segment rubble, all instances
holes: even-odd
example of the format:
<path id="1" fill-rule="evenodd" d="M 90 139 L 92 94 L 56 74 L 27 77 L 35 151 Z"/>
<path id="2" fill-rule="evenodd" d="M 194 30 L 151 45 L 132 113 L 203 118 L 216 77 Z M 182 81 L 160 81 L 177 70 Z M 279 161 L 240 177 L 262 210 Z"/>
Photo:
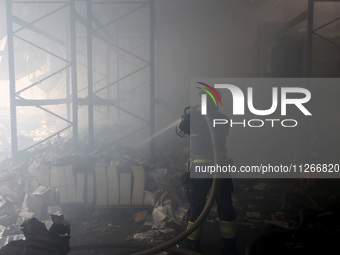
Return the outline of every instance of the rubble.
<path id="1" fill-rule="evenodd" d="M 274 212 L 270 214 L 271 218 L 272 219 L 263 219 L 264 223 L 271 224 L 279 227 L 285 229 L 291 230 L 296 229 L 297 225 L 295 223 L 295 225 L 288 222 L 287 218 L 284 212 Z"/>
<path id="2" fill-rule="evenodd" d="M 19 227 L 27 219 L 34 217 L 44 222 L 45 230 L 40 233 L 49 233 L 55 223 L 51 220 L 45 220 L 46 215 L 61 215 L 63 206 L 70 204 L 74 205 L 92 204 L 96 209 L 99 205 L 110 207 L 120 206 L 120 199 L 126 199 L 126 208 L 138 208 L 139 212 L 129 219 L 134 224 L 140 227 L 139 232 L 129 236 L 134 240 L 149 242 L 163 242 L 175 236 L 179 232 L 185 229 L 189 205 L 184 193 L 180 178 L 186 152 L 162 152 L 157 162 L 152 162 L 146 157 L 134 155 L 132 150 L 111 146 L 91 152 L 81 151 L 77 153 L 73 153 L 69 141 L 65 140 L 64 143 L 48 144 L 28 155 L 27 159 L 16 163 L 6 160 L 0 163 L 0 220 L 0 247 L 12 240 L 25 239 Z M 287 230 L 296 229 L 299 222 L 297 214 L 303 205 L 309 209 L 316 209 L 315 204 L 320 201 L 314 197 L 318 194 L 305 194 L 306 190 L 296 187 L 295 181 L 251 180 L 234 180 L 235 190 L 233 194 L 234 206 L 239 224 L 251 228 L 262 228 L 266 225 L 271 225 Z M 119 231 L 125 228 L 123 224 L 106 221 L 89 220 L 80 226 L 81 231 L 90 231 L 94 239 L 98 233 L 106 234 Z M 117 188 L 121 184 L 120 177 L 125 178 L 125 192 L 130 195 L 121 197 L 117 195 Z M 215 205 L 207 219 L 208 223 L 215 224 L 218 219 Z M 95 182 L 101 189 L 101 193 L 106 194 L 106 198 L 99 201 Z M 134 179 L 139 173 L 146 178 L 139 183 L 134 183 Z M 329 196 L 328 200 L 337 201 L 337 196 Z M 43 211 L 42 205 L 46 205 L 47 213 Z M 58 187 L 63 179 L 63 188 Z M 117 185 L 109 186 L 112 181 Z M 58 176 L 54 181 L 51 176 Z M 72 194 L 67 192 L 69 186 Z M 50 173 L 59 171 L 56 175 Z M 101 217 L 94 215 L 96 219 Z M 134 189 L 139 191 L 134 193 Z"/>
<path id="3" fill-rule="evenodd" d="M 253 186 L 254 189 L 262 191 L 266 189 L 268 185 L 269 184 L 265 183 L 261 182 L 262 183 L 258 183 L 258 184 Z"/>
<path id="4" fill-rule="evenodd" d="M 144 191 L 144 195 L 143 202 L 144 205 L 149 205 L 154 206 L 156 203 L 160 195 L 160 193 L 163 191 L 157 191 L 153 192 L 149 191 L 145 190 L 147 191 Z"/>
<path id="5" fill-rule="evenodd" d="M 0 247 L 4 247 L 5 246 L 12 241 L 23 240 L 25 239 L 25 236 L 23 234 L 19 234 L 17 235 L 8 235 L 0 239 Z M 1 252 L 1 248 L 0 250 Z"/>
<path id="6" fill-rule="evenodd" d="M 2 215 L 0 217 L 0 225 L 8 226 L 10 223 L 12 217 L 6 214 Z M 3 209 L 2 211 L 4 211 Z"/>
<path id="7" fill-rule="evenodd" d="M 62 213 L 62 208 L 59 206 L 48 206 L 47 209 L 47 214 L 50 215 L 54 214 L 55 215 L 61 215 Z"/>
<path id="8" fill-rule="evenodd" d="M 8 242 L 9 238 L 7 236 L 6 240 L 7 244 L 0 249 L 0 255 L 24 254 L 22 253 L 29 254 L 45 255 L 52 254 L 65 255 L 69 252 L 70 248 L 69 242 L 70 238 L 70 227 L 69 223 L 65 220 L 63 216 L 51 215 L 53 223 L 49 230 L 46 229 L 45 224 L 39 221 L 35 218 L 30 219 L 26 221 L 22 224 L 20 226 L 23 232 L 24 237 L 19 235 L 12 236 L 12 241 Z"/>
<path id="9" fill-rule="evenodd" d="M 18 194 L 14 189 L 13 191 L 13 186 L 5 183 L 0 186 L 0 195 L 1 193 L 2 197 L 11 202 L 14 202 L 20 200 L 20 194 Z"/>
<path id="10" fill-rule="evenodd" d="M 18 215 L 28 219 L 29 219 L 33 217 L 40 217 L 42 214 L 42 208 L 43 204 L 53 201 L 52 196 L 52 189 L 44 186 L 39 186 L 35 191 L 30 194 L 26 194 L 23 202 L 21 211 Z"/>
<path id="11" fill-rule="evenodd" d="M 183 207 L 179 207 L 175 215 L 176 219 L 179 220 L 184 220 L 184 219 L 186 216 L 188 212 L 188 209 L 187 209 Z"/>
<path id="12" fill-rule="evenodd" d="M 174 229 L 168 228 L 164 228 L 166 229 L 150 230 L 142 233 L 138 233 L 134 235 L 133 234 L 133 239 L 138 241 L 153 242 L 160 242 L 168 240 L 174 237 L 176 233 Z"/>
<path id="13" fill-rule="evenodd" d="M 167 222 L 155 222 L 151 227 L 151 229 L 163 229 L 165 227 L 166 223 Z"/>
<path id="14" fill-rule="evenodd" d="M 2 237 L 4 232 L 5 232 L 6 229 L 7 228 L 1 225 L 0 226 L 0 237 Z"/>
<path id="15" fill-rule="evenodd" d="M 6 201 L 1 195 L 0 198 L 0 209 L 5 205 Z"/>
<path id="16" fill-rule="evenodd" d="M 167 219 L 167 215 L 166 212 L 167 214 L 166 208 L 162 206 L 158 206 L 153 209 L 152 216 L 153 220 L 159 222 Z"/>
<path id="17" fill-rule="evenodd" d="M 4 237 L 18 235 L 22 233 L 21 229 L 19 224 L 13 224 L 7 227 L 6 228 L 2 234 L 1 238 L 2 237 Z"/>
<path id="18" fill-rule="evenodd" d="M 135 215 L 134 220 L 136 222 L 144 221 L 147 215 L 148 211 L 149 210 L 145 210 L 140 212 L 139 212 Z"/>
<path id="19" fill-rule="evenodd" d="M 162 184 L 166 183 L 167 179 L 167 173 L 168 173 L 167 169 L 156 169 L 148 172 L 148 176 L 156 183 Z"/>

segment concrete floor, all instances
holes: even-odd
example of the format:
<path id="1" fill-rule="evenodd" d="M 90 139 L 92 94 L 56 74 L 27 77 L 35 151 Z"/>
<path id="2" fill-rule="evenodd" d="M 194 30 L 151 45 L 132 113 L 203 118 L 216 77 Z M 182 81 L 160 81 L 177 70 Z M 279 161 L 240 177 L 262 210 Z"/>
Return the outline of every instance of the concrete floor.
<path id="1" fill-rule="evenodd" d="M 155 243 L 144 243 L 133 241 L 126 241 L 126 238 L 133 233 L 138 231 L 143 227 L 143 223 L 136 223 L 132 221 L 133 210 L 120 209 L 99 211 L 95 212 L 90 211 L 86 212 L 72 208 L 65 212 L 65 216 L 69 215 L 68 221 L 71 223 L 71 247 L 75 248 L 68 254 L 73 255 L 91 255 L 126 254 L 130 254 L 148 248 Z M 205 221 L 203 225 L 202 238 L 202 254 L 213 255 L 221 254 L 221 243 L 218 225 L 218 222 Z M 239 226 L 239 237 L 237 243 L 237 247 L 240 255 L 245 254 L 246 246 L 253 237 L 263 232 L 261 229 L 252 229 L 246 226 Z M 107 244 L 122 243 L 121 248 L 110 248 Z M 122 226 L 119 229 L 107 228 L 107 224 Z M 99 249 L 91 249 L 91 243 L 96 247 L 102 246 L 107 248 Z M 74 216 L 70 216 L 71 211 Z M 83 228 L 87 225 L 88 229 Z M 124 248 L 125 245 L 130 248 Z M 170 252 L 169 254 L 175 254 Z"/>
<path id="2" fill-rule="evenodd" d="M 65 217 L 71 224 L 71 247 L 78 248 L 72 250 L 69 254 L 74 255 L 97 254 L 95 255 L 117 254 L 130 254 L 147 248 L 156 245 L 156 243 L 139 242 L 127 240 L 129 236 L 140 231 L 143 227 L 143 222 L 136 223 L 133 219 L 133 214 L 137 211 L 133 209 L 104 209 L 99 210 L 79 208 L 64 208 Z M 235 190 L 235 195 L 238 194 L 235 209 L 239 220 L 239 232 L 237 246 L 239 255 L 246 255 L 246 246 L 256 237 L 266 233 L 270 233 L 266 236 L 265 245 L 275 250 L 275 236 L 273 230 L 278 230 L 283 231 L 284 237 L 288 236 L 292 236 L 292 230 L 289 231 L 282 228 L 274 227 L 270 224 L 261 223 L 245 222 L 243 212 L 250 209 L 242 207 L 242 203 L 249 205 L 250 202 L 257 205 L 256 210 L 263 211 L 277 210 L 281 203 L 276 194 L 280 194 L 281 189 L 272 188 L 268 194 L 263 193 L 264 198 L 259 200 L 253 199 L 251 197 L 260 195 L 251 190 L 245 195 L 239 188 L 245 186 L 238 184 Z M 331 232 L 330 238 L 328 237 L 322 242 L 326 242 L 334 237 L 335 242 L 328 242 L 329 246 L 340 241 L 340 219 L 336 220 L 326 216 L 324 222 L 318 223 L 313 226 L 302 234 L 307 238 L 301 239 L 305 244 L 306 249 L 293 249 L 281 254 L 297 255 L 312 254 L 305 252 L 314 249 L 312 245 L 317 245 L 320 238 L 317 233 L 318 230 Z M 202 254 L 211 255 L 220 255 L 221 243 L 216 212 L 212 211 L 203 225 L 202 246 Z M 314 202 L 324 209 L 327 203 L 331 203 L 340 202 L 339 181 L 320 181 L 315 189 L 308 194 L 315 198 Z M 290 202 L 290 206 L 302 206 L 306 207 L 307 202 L 304 196 L 300 197 L 294 193 L 296 201 Z M 272 181 L 277 186 L 281 187 L 283 181 Z M 176 231 L 178 235 L 184 228 L 178 227 Z M 94 249 L 99 245 L 104 245 L 105 249 Z M 115 248 L 109 247 L 113 244 L 121 244 Z M 254 252 L 250 255 L 262 255 L 263 254 Z M 318 227 L 323 224 L 325 224 L 323 228 Z M 294 208 L 289 208 L 295 213 Z M 339 212 L 334 210 L 334 215 Z M 313 227 L 317 230 L 313 232 Z M 308 216 L 309 211 L 305 212 Z M 300 245 L 296 242 L 294 245 Z M 91 248 L 91 244 L 95 245 Z"/>

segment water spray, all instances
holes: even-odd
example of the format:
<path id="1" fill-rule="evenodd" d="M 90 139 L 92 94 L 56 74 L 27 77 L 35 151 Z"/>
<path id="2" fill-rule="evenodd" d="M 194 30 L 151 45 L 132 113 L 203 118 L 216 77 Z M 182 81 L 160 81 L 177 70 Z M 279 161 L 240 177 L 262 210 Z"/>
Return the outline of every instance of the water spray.
<path id="1" fill-rule="evenodd" d="M 170 124 L 166 127 L 159 131 L 153 135 L 144 140 L 139 146 L 142 146 L 148 143 L 153 139 L 157 137 L 165 132 L 170 129 L 174 127 L 180 123 L 181 119 L 179 119 Z"/>

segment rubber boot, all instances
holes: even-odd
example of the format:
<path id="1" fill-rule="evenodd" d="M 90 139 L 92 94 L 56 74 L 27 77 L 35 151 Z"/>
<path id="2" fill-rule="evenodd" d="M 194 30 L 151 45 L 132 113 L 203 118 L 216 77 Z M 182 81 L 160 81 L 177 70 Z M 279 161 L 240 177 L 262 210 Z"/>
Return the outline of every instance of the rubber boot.
<path id="1" fill-rule="evenodd" d="M 222 249 L 221 254 L 226 255 L 239 255 L 236 245 L 236 242 L 237 238 L 228 239 L 224 238 L 222 238 Z"/>
<path id="2" fill-rule="evenodd" d="M 185 249 L 186 249 L 196 252 L 201 253 L 201 248 L 200 243 L 201 245 L 201 240 L 193 240 L 186 238 L 185 243 Z"/>

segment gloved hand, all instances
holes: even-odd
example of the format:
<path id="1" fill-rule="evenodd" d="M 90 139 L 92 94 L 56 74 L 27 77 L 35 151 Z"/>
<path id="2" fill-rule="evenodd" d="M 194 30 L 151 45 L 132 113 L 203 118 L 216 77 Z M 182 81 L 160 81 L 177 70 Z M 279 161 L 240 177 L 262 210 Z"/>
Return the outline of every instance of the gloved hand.
<path id="1" fill-rule="evenodd" d="M 184 114 L 181 118 L 181 121 L 179 125 L 179 129 L 183 132 L 188 135 L 190 135 L 190 113 L 186 113 L 188 114 Z"/>
<path id="2" fill-rule="evenodd" d="M 190 135 L 190 114 L 189 109 L 191 109 L 187 107 L 184 111 L 184 115 L 182 115 L 180 124 L 176 127 L 176 133 L 180 136 L 182 137 Z"/>

